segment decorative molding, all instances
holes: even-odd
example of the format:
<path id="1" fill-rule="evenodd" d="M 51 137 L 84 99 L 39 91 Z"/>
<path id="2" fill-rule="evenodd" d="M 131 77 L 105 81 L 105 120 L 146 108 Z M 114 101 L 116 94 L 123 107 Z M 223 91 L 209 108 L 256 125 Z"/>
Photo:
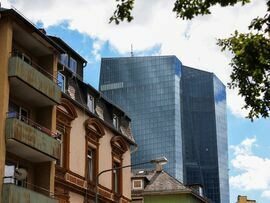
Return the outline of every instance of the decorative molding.
<path id="1" fill-rule="evenodd" d="M 63 144 L 64 142 L 63 151 L 64 156 L 63 157 L 63 164 L 64 168 L 69 169 L 69 164 L 70 142 L 70 138 L 71 122 L 78 116 L 75 109 L 74 105 L 67 99 L 66 98 L 62 98 L 61 101 L 61 103 L 57 108 L 56 120 L 57 126 L 63 126 L 64 129 L 63 134 Z"/>
<path id="2" fill-rule="evenodd" d="M 126 142 L 125 139 L 120 136 L 116 136 L 112 137 L 111 141 L 110 141 L 112 149 L 113 156 L 114 155 L 118 157 L 121 158 L 124 153 L 128 150 L 128 147 Z"/>
<path id="3" fill-rule="evenodd" d="M 71 171 L 69 171 L 65 169 L 58 166 L 56 166 L 55 187 L 56 197 L 62 200 L 66 200 L 67 203 L 69 198 L 68 194 L 70 190 L 71 191 L 81 195 L 85 195 L 86 189 L 88 189 L 88 198 L 93 199 L 94 199 L 94 185 L 90 184 L 90 186 L 88 183 L 88 188 L 80 186 L 80 184 L 74 184 L 75 180 L 76 179 L 81 181 L 85 181 L 82 176 Z M 118 200 L 123 203 L 130 203 L 131 201 L 130 199 L 122 195 L 119 196 L 119 193 L 116 198 L 116 196 L 111 189 L 99 184 L 98 187 L 99 198 L 102 200 L 105 200 L 105 202 L 109 201 L 110 202 L 118 202 Z M 116 201 L 117 197 L 119 199 Z M 69 180 L 72 179 L 74 180 Z"/>
<path id="4" fill-rule="evenodd" d="M 98 120 L 99 119 L 94 118 L 90 118 L 85 121 L 85 125 L 86 135 L 95 141 L 98 142 L 99 139 L 105 135 L 105 131 L 102 125 Z"/>
<path id="5" fill-rule="evenodd" d="M 71 120 L 73 120 L 78 117 L 78 116 L 73 104 L 67 99 L 65 98 L 61 98 L 61 106 L 63 106 L 66 110 L 67 111 L 69 116 L 74 119 Z"/>
<path id="6" fill-rule="evenodd" d="M 67 172 L 65 175 L 65 179 L 66 181 L 71 183 L 77 186 L 81 187 L 85 189 L 87 188 L 87 183 L 83 178 L 79 177 L 76 175 L 77 176 L 70 174 L 72 173 Z"/>

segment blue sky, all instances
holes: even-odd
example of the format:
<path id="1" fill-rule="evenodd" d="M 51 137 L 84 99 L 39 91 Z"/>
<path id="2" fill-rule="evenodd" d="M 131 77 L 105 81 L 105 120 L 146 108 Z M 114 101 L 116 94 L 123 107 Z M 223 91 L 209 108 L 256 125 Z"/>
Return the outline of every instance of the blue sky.
<path id="1" fill-rule="evenodd" d="M 244 170 L 242 171 L 232 166 L 231 161 L 236 158 L 232 146 L 239 146 L 244 140 L 249 139 L 256 139 L 256 142 L 254 143 L 253 152 L 254 155 L 263 158 L 270 158 L 269 152 L 270 150 L 270 138 L 267 133 L 270 132 L 270 124 L 269 126 L 270 119 L 259 119 L 252 122 L 250 120 L 236 116 L 228 109 L 228 132 L 229 154 L 229 160 L 230 176 L 236 176 L 242 174 Z M 98 90 L 99 78 L 100 60 L 96 60 L 96 56 L 92 53 L 93 39 L 83 34 L 81 34 L 76 31 L 66 29 L 66 26 L 55 26 L 47 28 L 47 33 L 53 35 L 59 36 L 79 53 L 89 61 L 88 65 L 85 68 L 84 74 L 85 81 L 93 86 Z M 231 187 L 230 190 L 231 198 L 231 202 L 235 202 L 238 194 L 247 195 L 250 199 L 255 199 L 259 202 L 266 202 L 270 201 L 270 199 L 262 198 L 261 196 L 262 190 L 249 190 L 251 191 L 242 190 L 239 188 Z M 122 54 L 113 48 L 112 48 L 109 42 L 105 42 L 100 50 L 100 54 L 102 57 L 123 56 L 128 56 L 131 54 L 129 53 Z M 135 55 L 151 55 L 157 53 L 159 48 L 160 47 L 156 46 L 143 52 L 135 53 Z"/>
<path id="2" fill-rule="evenodd" d="M 85 82 L 89 83 L 96 88 L 98 88 L 100 57 L 129 56 L 132 43 L 135 55 L 166 55 L 171 54 L 175 55 L 186 65 L 213 72 L 226 84 L 229 80 L 229 75 L 231 71 L 229 64 L 231 57 L 229 53 L 222 53 L 216 45 L 216 39 L 226 37 L 236 29 L 245 32 L 247 26 L 252 18 L 265 12 L 264 0 L 254 0 L 250 5 L 243 7 L 239 5 L 233 8 L 227 8 L 213 7 L 211 15 L 197 18 L 192 21 L 183 21 L 176 19 L 171 10 L 173 0 L 164 1 L 160 0 L 137 1 L 134 12 L 135 20 L 130 24 L 124 23 L 118 26 L 107 23 L 115 5 L 112 0 L 80 0 L 76 1 L 66 0 L 64 4 L 62 0 L 54 1 L 30 0 L 4 0 L 1 5 L 7 7 L 13 5 L 18 9 L 29 19 L 40 27 L 45 27 L 48 34 L 58 36 L 64 40 L 87 60 L 89 64 L 85 67 L 84 76 Z M 236 202 L 237 194 L 246 195 L 251 199 L 255 199 L 259 202 L 270 202 L 270 197 L 270 135 L 270 119 L 259 119 L 252 122 L 244 118 L 246 111 L 242 110 L 243 100 L 238 96 L 236 90 L 227 90 L 228 116 L 229 171 L 230 175 L 230 194 L 231 203 Z"/>

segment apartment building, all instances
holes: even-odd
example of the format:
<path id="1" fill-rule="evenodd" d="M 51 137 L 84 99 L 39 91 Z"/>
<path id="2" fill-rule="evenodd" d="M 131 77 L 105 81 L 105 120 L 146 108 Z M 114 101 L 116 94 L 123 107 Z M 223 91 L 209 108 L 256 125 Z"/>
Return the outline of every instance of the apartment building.
<path id="1" fill-rule="evenodd" d="M 12 9 L 8 10 L 1 8 L 0 15 L 0 75 L 1 79 L 0 86 L 0 159 L 0 176 L 1 180 L 0 189 L 2 193 L 2 202 L 6 203 L 27 202 L 58 202 L 52 197 L 54 190 L 54 175 L 55 161 L 60 158 L 60 142 L 54 138 L 56 130 L 56 107 L 61 101 L 61 91 L 57 84 L 57 58 L 62 49 L 37 29 L 23 17 Z"/>
<path id="2" fill-rule="evenodd" d="M 119 170 L 102 174 L 99 179 L 98 187 L 94 188 L 97 174 L 104 170 L 130 164 L 131 147 L 135 144 L 130 128 L 130 119 L 121 109 L 113 104 L 91 86 L 83 82 L 83 68 L 86 64 L 86 60 L 77 53 L 59 38 L 46 35 L 45 30 L 39 30 L 23 16 L 13 9 L 0 8 L 0 136 L 0 177 L 2 181 L 0 185 L 0 201 L 7 203 L 49 203 L 64 202 L 77 203 L 92 202 L 96 193 L 98 194 L 99 202 L 131 202 L 130 185 L 130 169 Z"/>
<path id="3" fill-rule="evenodd" d="M 56 118 L 58 138 L 62 144 L 61 152 L 62 155 L 56 165 L 55 188 L 55 193 L 60 202 L 82 202 L 92 202 L 95 196 L 95 179 L 100 172 L 112 168 L 130 165 L 130 154 L 131 152 L 130 147 L 135 144 L 130 127 L 130 119 L 120 108 L 113 104 L 100 93 L 91 86 L 83 82 L 83 69 L 86 63 L 84 59 L 63 41 L 59 38 L 51 36 L 49 37 L 62 48 L 66 51 L 60 55 L 58 63 L 58 79 L 62 92 L 61 104 L 57 108 L 57 118 Z M 99 179 L 98 191 L 100 202 L 131 202 L 131 196 L 130 185 L 131 171 L 130 167 L 119 171 L 112 171 L 102 174 Z"/>

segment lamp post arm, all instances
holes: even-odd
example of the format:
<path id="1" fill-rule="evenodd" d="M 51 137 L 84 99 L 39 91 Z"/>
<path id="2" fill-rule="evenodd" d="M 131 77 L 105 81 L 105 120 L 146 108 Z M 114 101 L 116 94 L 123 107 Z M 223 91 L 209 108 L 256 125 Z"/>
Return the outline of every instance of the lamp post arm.
<path id="1" fill-rule="evenodd" d="M 135 166 L 142 165 L 150 163 L 153 163 L 153 161 L 145 161 L 147 162 L 143 162 L 135 164 L 128 165 L 120 167 L 113 168 L 102 171 L 99 173 L 98 174 L 96 177 L 95 186 L 95 203 L 98 203 L 98 188 L 97 188 L 99 183 L 99 179 L 100 175 L 102 175 L 104 173 L 116 170 L 121 170 L 119 169 L 127 168 Z"/>

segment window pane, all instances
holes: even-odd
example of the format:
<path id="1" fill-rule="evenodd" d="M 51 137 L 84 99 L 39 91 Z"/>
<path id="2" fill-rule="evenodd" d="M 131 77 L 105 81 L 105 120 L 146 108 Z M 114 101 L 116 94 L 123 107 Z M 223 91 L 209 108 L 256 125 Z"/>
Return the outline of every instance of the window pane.
<path id="1" fill-rule="evenodd" d="M 68 55 L 66 54 L 61 54 L 60 57 L 60 63 L 66 66 L 67 68 L 68 66 Z"/>
<path id="2" fill-rule="evenodd" d="M 87 157 L 88 173 L 88 179 L 92 181 L 94 180 L 95 170 L 95 150 L 90 148 L 89 147 Z"/>
<path id="3" fill-rule="evenodd" d="M 114 183 L 113 184 L 114 188 L 113 188 L 115 193 L 119 193 L 120 191 L 120 170 L 114 170 L 113 173 L 113 179 Z M 121 166 L 120 165 L 118 162 L 114 162 L 113 167 L 113 168 L 117 168 Z"/>
<path id="4" fill-rule="evenodd" d="M 94 112 L 94 97 L 89 94 L 88 93 L 87 104 L 88 108 L 93 114 Z"/>
<path id="5" fill-rule="evenodd" d="M 70 63 L 69 67 L 72 71 L 76 73 L 77 65 L 77 61 L 75 61 L 71 56 L 70 59 Z"/>
<path id="6" fill-rule="evenodd" d="M 58 72 L 58 77 L 57 78 L 58 82 L 58 86 L 60 87 L 62 92 L 65 92 L 65 76 L 62 74 Z"/>

